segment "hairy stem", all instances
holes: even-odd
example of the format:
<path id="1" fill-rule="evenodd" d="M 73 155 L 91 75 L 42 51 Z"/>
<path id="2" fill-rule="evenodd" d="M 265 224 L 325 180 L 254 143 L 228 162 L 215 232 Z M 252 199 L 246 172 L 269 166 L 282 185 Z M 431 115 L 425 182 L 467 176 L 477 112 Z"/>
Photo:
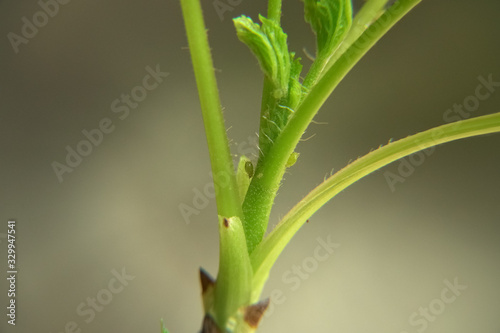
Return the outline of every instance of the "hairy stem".
<path id="1" fill-rule="evenodd" d="M 199 0 L 181 0 L 182 9 L 189 45 L 202 111 L 213 174 L 218 212 L 220 216 L 231 217 L 236 216 L 243 220 L 243 216 L 239 200 L 234 168 L 230 153 L 229 147 L 213 65 L 200 3 Z"/>
<path id="2" fill-rule="evenodd" d="M 275 21 L 279 24 L 280 22 L 282 10 L 282 0 L 269 0 L 268 3 L 268 19 L 271 19 Z"/>
<path id="3" fill-rule="evenodd" d="M 500 112 L 493 114 L 474 118 L 440 126 L 405 138 L 391 143 L 372 152 L 358 159 L 330 177 L 313 190 L 288 212 L 275 229 L 257 247 L 251 255 L 252 266 L 254 271 L 253 292 L 252 297 L 258 298 L 272 266 L 284 248 L 299 229 L 319 208 L 339 193 L 357 181 L 375 171 L 401 158 L 422 150 L 444 143 L 475 136 L 500 132 Z"/>
<path id="4" fill-rule="evenodd" d="M 259 211 L 261 210 L 259 207 L 252 204 L 251 198 L 249 201 L 244 201 L 243 208 L 243 212 L 245 217 L 243 221 L 249 254 L 253 249 L 262 239 L 264 232 L 262 229 L 262 225 L 268 223 L 259 220 L 260 216 Z M 275 102 L 273 95 L 273 86 L 269 78 L 265 75 L 263 82 L 262 101 L 261 105 L 260 122 L 259 128 L 263 129 L 263 125 L 266 121 L 264 117 L 268 111 L 272 108 Z M 269 0 L 268 5 L 268 19 L 275 20 L 279 25 L 281 17 L 282 0 Z M 254 186 L 250 191 L 252 197 L 268 190 L 261 188 L 257 188 Z M 264 147 L 265 137 L 262 131 L 259 131 L 259 147 Z M 265 157 L 260 154 L 256 167 L 257 169 L 262 167 L 262 158 Z"/>
<path id="5" fill-rule="evenodd" d="M 243 210 L 245 214 L 245 228 L 248 249 L 250 254 L 261 240 L 266 230 L 271 209 L 285 170 L 285 165 L 307 127 L 313 118 L 337 85 L 370 48 L 397 22 L 422 0 L 398 0 L 366 30 L 359 37 L 325 73 L 311 89 L 272 146 L 266 156 L 264 162 L 258 164 L 243 205 Z"/>

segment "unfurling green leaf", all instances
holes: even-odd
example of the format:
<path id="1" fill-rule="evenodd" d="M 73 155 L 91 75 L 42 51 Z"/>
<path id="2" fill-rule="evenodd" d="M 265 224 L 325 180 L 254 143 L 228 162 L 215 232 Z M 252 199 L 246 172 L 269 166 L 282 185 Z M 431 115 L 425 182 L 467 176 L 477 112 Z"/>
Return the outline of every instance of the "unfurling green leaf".
<path id="1" fill-rule="evenodd" d="M 233 19 L 236 29 L 238 38 L 249 47 L 252 52 L 257 58 L 262 69 L 265 75 L 269 78 L 273 85 L 273 92 L 274 98 L 278 99 L 287 95 L 290 73 L 291 62 L 287 44 L 287 36 L 279 25 L 275 21 L 267 19 L 263 16 L 259 16 L 262 25 L 255 23 L 248 16 L 242 16 Z"/>
<path id="2" fill-rule="evenodd" d="M 338 46 L 342 41 L 344 37 L 349 30 L 352 22 L 352 5 L 350 0 L 304 0 L 305 14 L 305 19 L 311 26 L 317 37 L 317 56 L 326 55 L 330 55 Z"/>
<path id="3" fill-rule="evenodd" d="M 303 97 L 303 88 L 299 80 L 302 67 L 300 63 L 300 58 L 296 58 L 294 53 L 288 51 L 287 36 L 276 21 L 260 16 L 261 25 L 254 23 L 247 15 L 233 19 L 237 32 L 238 38 L 249 47 L 258 60 L 261 68 L 271 85 L 269 94 L 264 98 L 263 109 L 261 115 L 261 125 L 259 133 L 259 144 L 261 155 L 265 155 L 271 145 L 272 146 Z"/>
<path id="4" fill-rule="evenodd" d="M 304 87 L 311 88 L 317 81 L 324 72 L 331 58 L 334 57 L 336 51 L 341 44 L 351 28 L 352 22 L 352 5 L 351 0 L 304 0 L 305 19 L 311 26 L 313 31 L 316 35 L 316 41 L 317 47 L 316 54 L 316 58 L 307 76 L 304 81 Z"/>
<path id="5" fill-rule="evenodd" d="M 329 59 L 327 68 L 324 70 L 327 70 L 362 34 L 365 30 L 381 16 L 386 10 L 386 6 L 389 0 L 367 0 L 354 17 L 348 33 L 339 47 L 335 52 L 333 56 Z"/>

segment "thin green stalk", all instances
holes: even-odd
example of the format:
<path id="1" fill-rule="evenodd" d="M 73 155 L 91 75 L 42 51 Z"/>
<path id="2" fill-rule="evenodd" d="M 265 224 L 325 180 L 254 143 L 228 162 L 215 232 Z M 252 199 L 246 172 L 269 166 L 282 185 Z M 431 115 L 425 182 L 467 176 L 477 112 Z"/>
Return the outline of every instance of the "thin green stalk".
<path id="1" fill-rule="evenodd" d="M 214 293 L 215 293 L 214 305 L 213 309 L 208 309 L 209 314 L 214 318 L 220 328 L 224 330 L 230 318 L 238 319 L 237 313 L 239 308 L 250 305 L 252 273 L 252 268 L 247 251 L 245 237 L 243 227 L 240 220 L 236 217 L 228 218 L 219 217 L 220 257 L 220 266 Z"/>
<path id="2" fill-rule="evenodd" d="M 275 21 L 279 24 L 280 22 L 282 10 L 282 0 L 269 0 L 268 3 L 268 19 L 271 19 Z"/>
<path id="3" fill-rule="evenodd" d="M 444 143 L 475 136 L 500 132 L 500 112 L 493 114 L 474 118 L 440 126 L 405 138 L 391 143 L 372 152 L 358 159 L 330 177 L 312 191 L 287 213 L 278 225 L 257 247 L 251 255 L 251 260 L 254 274 L 252 299 L 258 299 L 264 284 L 274 263 L 285 247 L 300 228 L 318 209 L 339 193 L 357 181 L 375 171 L 401 158 L 431 147 Z"/>
<path id="4" fill-rule="evenodd" d="M 358 39 L 359 36 L 370 26 L 374 23 L 383 12 L 386 5 L 389 0 L 368 0 L 356 15 L 353 20 L 352 28 L 344 41 L 344 45 L 343 46 L 347 48 L 349 46 Z"/>
<path id="5" fill-rule="evenodd" d="M 245 214 L 245 227 L 248 249 L 250 254 L 261 240 L 266 230 L 271 208 L 285 170 L 285 166 L 290 156 L 293 152 L 302 135 L 313 118 L 337 85 L 370 48 L 397 22 L 422 0 L 399 0 L 393 5 L 379 18 L 352 44 L 311 89 L 274 143 L 269 150 L 263 162 L 258 164 L 243 205 L 243 210 Z"/>
<path id="6" fill-rule="evenodd" d="M 216 323 L 219 332 L 227 332 L 226 327 L 231 318 L 238 315 L 238 308 L 249 305 L 252 272 L 242 224 L 243 216 L 235 173 L 231 156 L 219 98 L 216 80 L 200 3 L 199 0 L 181 0 L 183 14 L 200 100 L 214 178 L 215 191 L 219 216 L 219 224 L 220 246 L 219 251 L 220 261 L 215 290 L 203 295 L 205 317 Z"/>
<path id="7" fill-rule="evenodd" d="M 200 3 L 199 0 L 181 0 L 182 10 L 198 89 L 212 168 L 218 212 L 220 216 L 229 217 L 236 216 L 243 220 L 241 206 L 239 200 L 234 168 L 230 153 L 228 140 L 224 122 L 214 69 Z"/>
<path id="8" fill-rule="evenodd" d="M 321 59 L 323 61 L 319 61 L 320 59 L 316 58 L 311 65 L 311 66 L 305 78 L 304 77 L 303 86 L 307 89 L 308 89 L 316 84 L 317 80 L 321 77 L 321 75 L 324 71 L 326 64 L 325 60 Z"/>

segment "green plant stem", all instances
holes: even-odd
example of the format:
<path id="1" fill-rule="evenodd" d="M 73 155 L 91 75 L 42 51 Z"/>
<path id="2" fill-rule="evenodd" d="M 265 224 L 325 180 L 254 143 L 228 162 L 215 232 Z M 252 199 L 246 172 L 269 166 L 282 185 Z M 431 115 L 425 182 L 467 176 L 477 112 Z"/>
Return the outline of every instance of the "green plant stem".
<path id="1" fill-rule="evenodd" d="M 243 306 L 248 306 L 251 294 L 252 268 L 247 251 L 245 237 L 243 227 L 241 221 L 236 217 L 226 219 L 219 216 L 220 258 L 219 271 L 215 288 L 214 310 L 212 314 L 220 329 L 225 328 L 230 317 L 237 318 L 236 314 L 238 309 Z"/>
<path id="2" fill-rule="evenodd" d="M 370 48 L 397 22 L 422 0 L 399 0 L 394 4 L 369 27 L 342 55 L 317 82 L 311 89 L 274 143 L 265 157 L 264 162 L 259 161 L 256 168 L 255 174 L 249 187 L 243 206 L 243 210 L 245 214 L 245 228 L 248 249 L 250 254 L 261 240 L 266 230 L 272 205 L 284 173 L 287 160 L 294 150 L 302 135 L 313 118 L 337 85 Z"/>
<path id="3" fill-rule="evenodd" d="M 262 223 L 258 219 L 261 208 L 252 204 L 252 200 L 244 201 L 243 212 L 245 217 L 243 221 L 249 254 L 252 251 L 256 244 L 258 244 L 262 239 L 264 233 L 262 229 Z M 273 85 L 268 77 L 264 77 L 263 84 L 262 98 L 260 118 L 260 124 L 259 129 L 263 128 L 262 124 L 266 122 L 264 118 L 269 109 L 273 107 L 275 100 L 273 93 Z M 281 17 L 282 0 L 268 0 L 268 17 L 266 18 L 276 21 L 279 25 Z M 251 190 L 254 194 L 250 197 L 254 197 L 260 193 L 267 190 L 264 188 L 257 188 L 254 186 Z M 265 137 L 262 131 L 259 131 L 259 147 L 263 147 L 265 143 Z M 256 168 L 261 168 L 263 155 L 260 153 Z M 247 222 L 247 216 L 249 216 L 250 222 Z M 264 224 L 268 224 L 265 221 Z"/>
<path id="4" fill-rule="evenodd" d="M 237 309 L 248 304 L 251 292 L 252 269 L 250 263 L 242 224 L 243 216 L 237 182 L 228 142 L 209 45 L 199 0 L 181 0 L 182 9 L 203 116 L 213 174 L 218 211 L 219 215 L 220 254 L 219 270 L 214 292 L 209 295 L 204 296 L 204 304 L 206 315 L 210 316 L 216 323 L 220 332 L 225 331 L 229 318 L 237 315 Z"/>
<path id="5" fill-rule="evenodd" d="M 274 102 L 273 93 L 273 86 L 270 80 L 266 76 L 264 77 L 262 99 L 261 110 L 261 123 L 265 121 L 262 117 L 266 112 L 272 106 Z M 268 5 L 268 17 L 266 18 L 273 20 L 279 24 L 280 22 L 281 16 L 282 0 L 269 0 Z"/>
<path id="6" fill-rule="evenodd" d="M 327 59 L 322 59 L 318 58 L 318 54 L 312 64 L 305 78 L 304 77 L 303 85 L 306 90 L 315 85 L 315 84 L 320 77 L 323 72 L 327 62 Z"/>
<path id="7" fill-rule="evenodd" d="M 243 219 L 236 181 L 234 168 L 230 153 L 228 140 L 225 127 L 213 64 L 201 8 L 199 0 L 181 0 L 182 9 L 188 40 L 201 106 L 212 168 L 218 212 L 220 216 L 231 217 L 236 216 Z"/>
<path id="8" fill-rule="evenodd" d="M 371 173 L 401 158 L 431 147 L 444 143 L 474 136 L 500 132 L 500 112 L 493 114 L 474 118 L 440 126 L 391 143 L 368 154 L 350 164 L 326 180 L 312 191 L 287 213 L 278 225 L 257 247 L 251 255 L 251 260 L 254 273 L 252 298 L 258 299 L 263 286 L 271 268 L 282 251 L 302 225 L 322 206 L 336 195 L 357 181 Z"/>
<path id="9" fill-rule="evenodd" d="M 275 21 L 279 24 L 280 22 L 282 10 L 282 0 L 269 0 L 268 3 L 268 19 L 271 19 Z"/>

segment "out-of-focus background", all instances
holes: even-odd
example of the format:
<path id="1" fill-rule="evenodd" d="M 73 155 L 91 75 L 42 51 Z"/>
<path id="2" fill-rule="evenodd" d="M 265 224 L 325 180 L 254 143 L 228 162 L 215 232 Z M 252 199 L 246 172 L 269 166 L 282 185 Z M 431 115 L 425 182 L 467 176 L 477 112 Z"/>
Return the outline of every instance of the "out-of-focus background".
<path id="1" fill-rule="evenodd" d="M 215 202 L 210 196 L 210 169 L 199 105 L 178 0 L 125 1 L 0 1 L 0 172 L 0 309 L 0 332 L 85 332 L 158 333 L 162 317 L 172 333 L 198 332 L 202 317 L 198 271 L 199 265 L 216 276 L 218 263 L 218 243 Z M 451 143 L 392 164 L 357 183 L 321 209 L 295 237 L 272 272 L 263 296 L 274 296 L 260 332 L 500 332 L 500 135 L 490 135 Z M 287 174 L 272 214 L 271 227 L 304 195 L 333 171 L 382 144 L 447 122 L 500 111 L 500 87 L 487 81 L 500 82 L 500 1 L 425 0 L 378 43 L 337 88 L 305 135 L 312 138 L 299 144 L 300 160 Z M 236 38 L 231 18 L 244 14 L 256 19 L 259 12 L 265 14 L 266 1 L 204 0 L 203 6 L 234 155 L 255 153 L 262 77 L 256 60 Z M 311 63 L 304 51 L 314 53 L 314 38 L 304 21 L 301 1 L 285 1 L 282 20 L 292 50 L 302 57 L 305 68 Z M 15 327 L 7 324 L 7 220 L 17 220 L 17 314 Z M 465 110 L 462 114 L 453 112 L 454 105 Z M 228 11 L 216 11 L 221 2 Z M 332 242 L 328 249 L 317 247 Z"/>

